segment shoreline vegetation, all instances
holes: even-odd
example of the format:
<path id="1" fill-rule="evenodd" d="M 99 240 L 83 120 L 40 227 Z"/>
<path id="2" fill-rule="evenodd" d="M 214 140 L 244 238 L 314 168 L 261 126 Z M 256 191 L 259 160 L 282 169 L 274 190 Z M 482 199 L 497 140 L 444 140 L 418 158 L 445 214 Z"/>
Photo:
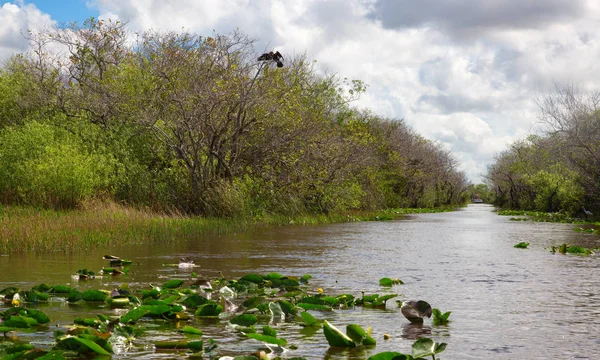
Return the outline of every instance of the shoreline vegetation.
<path id="1" fill-rule="evenodd" d="M 392 218 L 411 210 L 383 210 L 376 209 L 449 208 L 467 203 L 470 184 L 458 161 L 442 143 L 426 139 L 400 119 L 389 119 L 351 105 L 368 89 L 364 82 L 321 73 L 313 60 L 303 56 L 259 55 L 255 48 L 256 40 L 237 30 L 227 35 L 147 31 L 132 38 L 127 23 L 90 18 L 81 25 L 75 23 L 66 28 L 56 27 L 26 34 L 33 50 L 14 55 L 0 69 L 0 253 L 24 251 L 63 251 L 106 244 L 176 239 L 188 236 L 240 231 L 259 226 L 331 222 Z"/>
<path id="2" fill-rule="evenodd" d="M 82 251 L 92 248 L 108 246 L 112 243 L 123 245 L 145 242 L 170 242 L 192 237 L 227 234 L 277 226 L 306 225 L 364 221 L 382 221 L 399 219 L 408 214 L 453 211 L 457 207 L 388 209 L 377 211 L 351 211 L 329 214 L 277 215 L 265 216 L 259 219 L 245 218 L 220 218 L 192 217 L 181 215 L 167 215 L 126 207 L 112 203 L 95 203 L 76 210 L 53 210 L 19 206 L 0 206 L 0 256 L 28 251 L 41 252 L 61 252 Z"/>

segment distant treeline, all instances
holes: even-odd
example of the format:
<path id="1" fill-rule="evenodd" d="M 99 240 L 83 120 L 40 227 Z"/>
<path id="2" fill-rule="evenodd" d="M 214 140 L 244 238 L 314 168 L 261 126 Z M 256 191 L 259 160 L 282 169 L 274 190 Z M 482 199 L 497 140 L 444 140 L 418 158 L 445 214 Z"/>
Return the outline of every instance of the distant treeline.
<path id="1" fill-rule="evenodd" d="M 258 61 L 253 40 L 240 32 L 206 37 L 188 33 L 150 32 L 132 35 L 124 23 L 91 19 L 82 25 L 28 34 L 32 51 L 12 57 L 0 71 L 0 202 L 58 208 L 74 208 L 95 197 L 160 211 L 213 216 L 261 216 L 266 213 L 304 213 L 399 207 L 433 207 L 464 202 L 468 181 L 454 157 L 439 144 L 423 138 L 400 120 L 389 120 L 350 105 L 366 88 L 361 81 L 317 74 L 313 63 L 304 57 L 285 58 L 280 69 L 274 61 Z"/>
<path id="2" fill-rule="evenodd" d="M 585 215 L 583 208 L 587 210 L 600 211 L 600 93 L 593 94 L 585 93 L 571 86 L 557 86 L 556 91 L 539 101 L 541 111 L 540 124 L 541 130 L 540 135 L 531 135 L 527 139 L 516 142 L 507 150 L 496 157 L 496 161 L 488 170 L 487 179 L 497 205 L 510 208 L 553 212 L 560 211 L 577 216 Z"/>

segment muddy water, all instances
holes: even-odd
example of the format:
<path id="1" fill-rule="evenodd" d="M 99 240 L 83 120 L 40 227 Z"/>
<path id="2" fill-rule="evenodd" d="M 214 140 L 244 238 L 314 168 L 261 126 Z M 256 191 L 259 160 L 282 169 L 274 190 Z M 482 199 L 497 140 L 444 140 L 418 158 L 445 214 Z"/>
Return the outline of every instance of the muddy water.
<path id="1" fill-rule="evenodd" d="M 564 243 L 600 248 L 600 237 L 571 231 L 574 225 L 524 222 L 513 222 L 492 212 L 493 207 L 477 204 L 453 213 L 413 215 L 404 220 L 389 222 L 370 222 L 307 227 L 290 227 L 182 242 L 163 243 L 97 250 L 74 254 L 0 256 L 0 287 L 17 286 L 27 289 L 40 283 L 57 284 L 69 283 L 83 289 L 90 286 L 109 289 L 126 282 L 134 289 L 175 277 L 188 278 L 191 271 L 162 265 L 177 262 L 180 257 L 189 257 L 202 267 L 194 269 L 201 277 L 215 277 L 220 270 L 228 279 L 251 272 L 264 273 L 275 271 L 289 275 L 312 274 L 311 284 L 322 287 L 327 293 L 377 293 L 396 292 L 402 294 L 399 299 L 423 299 L 443 311 L 452 311 L 449 326 L 432 326 L 430 319 L 422 326 L 410 326 L 391 300 L 386 310 L 358 309 L 314 314 L 344 328 L 349 322 L 371 327 L 378 342 L 377 348 L 340 351 L 330 351 L 322 333 L 312 334 L 301 332 L 298 324 L 288 323 L 276 325 L 280 335 L 299 348 L 286 353 L 282 357 L 304 356 L 313 359 L 362 359 L 381 351 L 397 351 L 409 353 L 413 340 L 423 335 L 448 344 L 442 359 L 600 359 L 600 254 L 587 257 L 552 255 L 547 248 Z M 75 317 L 102 312 L 110 314 L 117 310 L 52 302 L 39 307 L 53 319 L 49 331 L 26 335 L 38 346 L 49 347 L 53 326 L 70 323 Z M 107 263 L 101 258 L 106 251 L 133 260 L 130 274 L 117 278 L 104 278 L 81 284 L 71 280 L 71 274 L 82 268 L 97 270 Z M 225 353 L 246 353 L 260 345 L 253 340 L 241 340 L 236 333 L 221 325 L 199 324 L 205 332 L 204 339 L 214 338 Z M 172 358 L 178 354 L 154 352 L 149 344 L 162 336 L 158 328 L 145 334 L 128 353 L 117 353 L 114 358 Z M 406 283 L 389 290 L 380 288 L 377 281 L 383 277 L 401 278 Z M 513 245 L 522 241 L 530 242 L 529 250 L 514 249 Z M 391 339 L 383 341 L 384 333 L 391 334 Z"/>

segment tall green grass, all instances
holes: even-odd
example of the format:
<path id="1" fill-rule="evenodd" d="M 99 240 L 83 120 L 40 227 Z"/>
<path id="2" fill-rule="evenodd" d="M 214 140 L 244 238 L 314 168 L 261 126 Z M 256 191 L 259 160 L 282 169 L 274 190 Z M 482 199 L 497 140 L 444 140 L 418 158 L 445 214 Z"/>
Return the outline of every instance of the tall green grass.
<path id="1" fill-rule="evenodd" d="M 0 254 L 8 254 L 28 251 L 43 252 L 66 251 L 80 251 L 109 244 L 125 245 L 139 243 L 170 242 L 204 235 L 234 233 L 260 227 L 291 225 L 310 225 L 330 223 L 376 220 L 389 220 L 398 218 L 405 214 L 413 212 L 427 212 L 422 209 L 398 209 L 375 212 L 362 212 L 327 214 L 308 214 L 292 216 L 274 215 L 265 215 L 261 219 L 184 217 L 179 215 L 166 215 L 120 206 L 113 203 L 91 203 L 78 210 L 52 210 L 15 206 L 0 206 Z M 428 209 L 432 212 L 438 209 Z"/>

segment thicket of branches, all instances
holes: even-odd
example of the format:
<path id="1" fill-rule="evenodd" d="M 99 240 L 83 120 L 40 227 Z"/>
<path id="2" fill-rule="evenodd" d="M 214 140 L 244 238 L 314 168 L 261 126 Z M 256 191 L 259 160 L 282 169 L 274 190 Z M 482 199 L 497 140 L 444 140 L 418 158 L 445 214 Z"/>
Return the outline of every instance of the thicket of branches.
<path id="1" fill-rule="evenodd" d="M 277 68 L 273 62 L 258 61 L 252 40 L 241 32 L 206 37 L 188 33 L 146 32 L 132 39 L 123 23 L 90 19 L 82 26 L 29 34 L 33 51 L 13 57 L 0 71 L 0 202 L 63 208 L 76 207 L 87 199 L 99 196 L 137 206 L 148 206 L 157 210 L 221 216 L 249 215 L 260 216 L 267 212 L 286 213 L 317 212 L 394 207 L 427 207 L 460 203 L 468 182 L 453 156 L 440 145 L 420 136 L 400 121 L 386 119 L 349 106 L 366 88 L 361 81 L 348 82 L 336 76 L 318 76 L 311 62 L 304 57 L 286 58 L 284 68 Z"/>
<path id="2" fill-rule="evenodd" d="M 540 119 L 541 135 L 529 137 L 512 145 L 510 149 L 498 155 L 495 162 L 488 170 L 487 179 L 494 193 L 498 205 L 518 209 L 533 209 L 541 211 L 563 211 L 573 215 L 582 215 L 584 206 L 587 210 L 600 211 L 600 93 L 586 93 L 572 86 L 557 86 L 556 91 L 543 97 L 539 102 L 541 113 Z"/>

